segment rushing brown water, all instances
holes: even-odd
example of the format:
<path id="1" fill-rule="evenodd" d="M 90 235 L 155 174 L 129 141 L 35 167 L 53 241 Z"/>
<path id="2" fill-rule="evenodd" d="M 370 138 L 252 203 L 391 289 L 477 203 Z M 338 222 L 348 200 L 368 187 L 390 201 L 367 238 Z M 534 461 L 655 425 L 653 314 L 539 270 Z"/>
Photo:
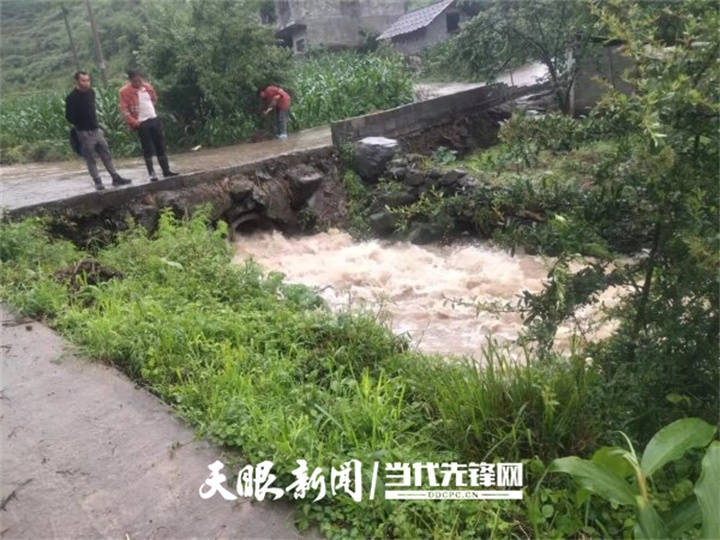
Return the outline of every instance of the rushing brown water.
<path id="1" fill-rule="evenodd" d="M 461 243 L 448 246 L 417 246 L 406 242 L 388 243 L 376 240 L 357 243 L 346 233 L 337 230 L 311 236 L 287 238 L 278 232 L 264 232 L 242 237 L 236 244 L 238 264 L 250 256 L 267 270 L 280 271 L 286 275 L 286 280 L 322 289 L 321 294 L 333 309 L 354 308 L 368 309 L 385 318 L 396 333 L 408 333 L 413 343 L 426 352 L 476 355 L 489 334 L 503 341 L 515 339 L 522 322 L 516 314 L 508 313 L 497 315 L 482 312 L 478 314 L 473 306 L 452 303 L 455 298 L 469 304 L 479 301 L 512 300 L 525 289 L 539 290 L 547 273 L 547 265 L 540 257 L 524 256 L 512 257 L 504 251 L 478 243 Z"/>
<path id="2" fill-rule="evenodd" d="M 286 237 L 278 232 L 263 232 L 245 236 L 236 242 L 237 264 L 251 257 L 265 269 L 282 272 L 288 282 L 300 283 L 320 289 L 323 297 L 333 309 L 362 308 L 376 312 L 397 333 L 408 333 L 413 343 L 422 351 L 445 354 L 471 355 L 477 358 L 489 335 L 503 343 L 516 339 L 523 322 L 518 314 L 478 312 L 473 305 L 479 302 L 515 302 L 523 290 L 537 291 L 541 289 L 551 262 L 538 256 L 513 255 L 480 242 L 464 242 L 446 246 L 419 246 L 404 242 L 389 243 L 377 240 L 356 243 L 346 232 L 334 231 L 303 237 Z M 563 329 L 559 334 L 559 339 L 566 342 L 570 329 Z"/>

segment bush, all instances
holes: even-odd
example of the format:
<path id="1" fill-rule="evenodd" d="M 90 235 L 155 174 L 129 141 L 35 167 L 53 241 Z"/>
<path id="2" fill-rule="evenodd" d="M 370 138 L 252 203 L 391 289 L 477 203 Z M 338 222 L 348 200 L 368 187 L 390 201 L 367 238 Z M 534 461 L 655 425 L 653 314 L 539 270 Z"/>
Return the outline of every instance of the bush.
<path id="1" fill-rule="evenodd" d="M 284 84 L 291 65 L 290 52 L 278 44 L 271 27 L 260 25 L 255 20 L 257 3 L 250 1 L 221 0 L 210 2 L 191 0 L 179 6 L 173 1 L 157 2 L 148 7 L 151 24 L 143 39 L 139 57 L 141 65 L 152 75 L 162 90 L 163 104 L 175 119 L 192 134 L 193 141 L 208 144 L 228 144 L 248 137 L 259 124 L 260 116 L 251 116 L 253 111 L 259 111 L 261 104 L 256 92 L 270 83 Z"/>

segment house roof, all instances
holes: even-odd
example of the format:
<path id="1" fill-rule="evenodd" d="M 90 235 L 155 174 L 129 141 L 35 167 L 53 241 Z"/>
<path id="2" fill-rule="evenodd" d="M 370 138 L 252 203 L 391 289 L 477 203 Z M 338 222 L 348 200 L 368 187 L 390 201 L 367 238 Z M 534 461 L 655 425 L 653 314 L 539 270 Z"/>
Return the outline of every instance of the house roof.
<path id="1" fill-rule="evenodd" d="M 444 0 L 423 8 L 407 13 L 402 16 L 379 36 L 378 39 L 388 39 L 400 35 L 407 34 L 426 27 L 438 16 L 454 3 L 455 0 Z"/>

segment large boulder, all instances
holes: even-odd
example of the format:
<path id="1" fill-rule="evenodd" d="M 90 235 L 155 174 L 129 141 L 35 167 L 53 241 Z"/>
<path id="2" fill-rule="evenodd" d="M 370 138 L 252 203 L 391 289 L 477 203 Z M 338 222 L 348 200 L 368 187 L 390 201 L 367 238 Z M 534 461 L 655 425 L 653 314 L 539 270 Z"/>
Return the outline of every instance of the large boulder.
<path id="1" fill-rule="evenodd" d="M 414 244 L 422 245 L 440 241 L 443 237 L 443 232 L 440 226 L 436 224 L 426 223 L 417 223 L 412 226 L 408 236 L 408 241 Z"/>
<path id="2" fill-rule="evenodd" d="M 265 215 L 276 225 L 282 229 L 293 228 L 297 222 L 295 213 L 292 209 L 291 205 L 292 199 L 292 189 L 287 182 L 280 180 L 270 180 L 254 186 L 252 197 L 264 211 Z"/>
<path id="3" fill-rule="evenodd" d="M 294 194 L 293 201 L 293 206 L 297 208 L 314 194 L 325 178 L 324 174 L 313 167 L 301 164 L 287 171 L 286 175 L 290 182 Z"/>
<path id="4" fill-rule="evenodd" d="M 383 174 L 388 164 L 400 149 L 400 143 L 396 140 L 383 137 L 367 137 L 355 143 L 354 148 L 354 162 L 355 170 L 366 183 L 375 183 Z"/>
<path id="5" fill-rule="evenodd" d="M 388 236 L 393 234 L 397 221 L 394 215 L 387 211 L 380 211 L 369 216 L 368 221 L 374 232 L 380 236 Z"/>

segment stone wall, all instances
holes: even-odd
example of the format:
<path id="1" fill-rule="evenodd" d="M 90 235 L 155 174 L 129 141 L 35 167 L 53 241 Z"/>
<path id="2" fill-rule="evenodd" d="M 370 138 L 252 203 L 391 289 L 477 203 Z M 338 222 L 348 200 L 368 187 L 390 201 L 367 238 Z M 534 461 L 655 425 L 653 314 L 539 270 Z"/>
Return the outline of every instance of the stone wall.
<path id="1" fill-rule="evenodd" d="M 500 84 L 494 84 L 403 106 L 393 109 L 332 123 L 332 136 L 334 145 L 339 148 L 345 144 L 370 136 L 381 136 L 399 139 L 407 150 L 420 152 L 438 146 L 448 146 L 462 151 L 475 147 L 494 144 L 500 120 L 510 116 L 514 99 L 543 90 L 543 85 L 515 88 Z"/>
<path id="2" fill-rule="evenodd" d="M 58 201 L 20 208 L 8 213 L 12 220 L 34 215 L 43 215 L 55 218 L 58 222 L 69 224 L 68 235 L 78 240 L 127 228 L 127 221 L 130 217 L 150 231 L 154 230 L 161 210 L 168 207 L 178 216 L 191 215 L 200 205 L 210 205 L 212 220 L 222 219 L 230 225 L 230 231 L 251 226 L 269 226 L 288 231 L 297 230 L 303 226 L 301 214 L 314 216 L 330 224 L 342 218 L 344 195 L 338 181 L 338 157 L 333 147 L 300 152 L 246 165 L 182 176 L 100 193 L 94 192 Z"/>
<path id="3" fill-rule="evenodd" d="M 283 1 L 275 0 L 279 30 L 295 23 L 300 23 L 306 26 L 306 30 L 293 33 L 293 40 L 306 39 L 305 46 L 351 47 L 360 45 L 363 39 L 359 30 L 367 30 L 376 34 L 380 34 L 404 13 L 404 0 L 287 0 Z"/>

